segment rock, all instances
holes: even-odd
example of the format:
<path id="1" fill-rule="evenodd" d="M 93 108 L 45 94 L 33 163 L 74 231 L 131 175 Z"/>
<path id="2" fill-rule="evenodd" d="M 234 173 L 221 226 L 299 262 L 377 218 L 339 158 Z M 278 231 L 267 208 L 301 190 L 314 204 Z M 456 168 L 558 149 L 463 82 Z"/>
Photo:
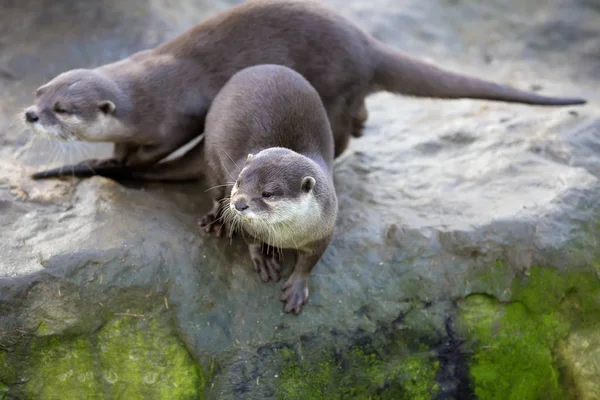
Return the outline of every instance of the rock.
<path id="1" fill-rule="evenodd" d="M 333 243 L 311 276 L 311 297 L 300 316 L 283 314 L 278 285 L 262 283 L 253 270 L 242 239 L 229 243 L 202 235 L 195 222 L 210 208 L 204 183 L 176 184 L 117 183 L 103 178 L 32 181 L 26 176 L 35 170 L 108 153 L 110 146 L 74 145 L 63 147 L 38 139 L 32 142 L 12 117 L 30 102 L 38 84 L 67 69 L 100 65 L 155 45 L 236 2 L 104 2 L 96 4 L 29 0 L 4 7 L 0 20 L 0 72 L 0 91 L 0 274 L 0 399 L 108 398 L 303 399 L 340 398 L 418 399 L 483 398 L 513 399 L 594 398 L 600 317 L 600 136 L 598 33 L 599 9 L 588 0 L 498 1 L 327 1 L 381 39 L 453 69 L 527 88 L 535 85 L 543 93 L 587 97 L 591 102 L 588 106 L 553 108 L 467 100 L 430 100 L 380 94 L 368 98 L 369 119 L 365 136 L 352 142 L 349 150 L 336 162 L 335 177 L 341 210 Z M 292 270 L 288 256 L 284 277 Z"/>

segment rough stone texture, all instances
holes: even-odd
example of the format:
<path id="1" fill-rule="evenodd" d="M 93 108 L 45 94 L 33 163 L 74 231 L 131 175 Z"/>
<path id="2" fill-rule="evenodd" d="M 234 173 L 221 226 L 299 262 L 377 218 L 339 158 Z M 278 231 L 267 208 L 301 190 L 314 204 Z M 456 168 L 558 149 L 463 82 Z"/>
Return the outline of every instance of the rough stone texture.
<path id="1" fill-rule="evenodd" d="M 600 183 L 600 40 L 600 6 L 593 0 L 414 0 L 326 1 L 383 40 L 454 69 L 546 93 L 587 97 L 592 104 L 582 107 L 549 108 L 466 100 L 440 101 L 379 94 L 368 99 L 370 115 L 366 136 L 355 141 L 336 165 L 336 183 L 340 201 L 340 215 L 334 241 L 311 277 L 311 300 L 299 316 L 284 314 L 278 298 L 279 285 L 263 284 L 255 274 L 242 241 L 230 244 L 200 235 L 195 220 L 210 208 L 202 184 L 118 184 L 107 179 L 32 181 L 26 177 L 32 170 L 108 152 L 110 146 L 64 145 L 34 140 L 11 117 L 30 103 L 35 87 L 66 69 L 100 65 L 157 44 L 235 2 L 190 0 L 105 2 L 0 0 L 0 292 L 0 398 L 55 399 L 58 393 L 75 398 L 319 399 L 324 398 L 438 399 L 479 397 L 504 399 L 599 398 L 597 360 L 600 317 Z"/>

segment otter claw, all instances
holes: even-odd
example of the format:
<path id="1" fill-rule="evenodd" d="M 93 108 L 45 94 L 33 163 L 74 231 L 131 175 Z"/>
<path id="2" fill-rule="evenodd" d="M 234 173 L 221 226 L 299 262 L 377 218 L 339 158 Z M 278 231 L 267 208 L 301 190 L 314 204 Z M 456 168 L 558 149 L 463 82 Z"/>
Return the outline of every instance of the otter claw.
<path id="1" fill-rule="evenodd" d="M 282 287 L 283 292 L 279 300 L 287 302 L 283 310 L 287 313 L 293 311 L 297 314 L 299 314 L 303 305 L 307 303 L 309 293 L 307 281 L 304 279 L 298 279 L 291 277 Z"/>
<path id="2" fill-rule="evenodd" d="M 204 228 L 204 231 L 209 234 L 214 232 L 217 237 L 221 238 L 228 230 L 227 224 L 218 220 L 214 213 L 209 213 L 202 218 L 198 223 L 200 227 Z"/>
<path id="3" fill-rule="evenodd" d="M 263 282 L 267 282 L 271 281 L 276 282 L 280 281 L 280 276 L 281 264 L 280 264 L 277 252 L 266 253 L 262 251 L 262 246 L 253 246 L 250 247 L 251 257 L 254 265 L 254 269 L 258 272 L 260 277 Z"/>

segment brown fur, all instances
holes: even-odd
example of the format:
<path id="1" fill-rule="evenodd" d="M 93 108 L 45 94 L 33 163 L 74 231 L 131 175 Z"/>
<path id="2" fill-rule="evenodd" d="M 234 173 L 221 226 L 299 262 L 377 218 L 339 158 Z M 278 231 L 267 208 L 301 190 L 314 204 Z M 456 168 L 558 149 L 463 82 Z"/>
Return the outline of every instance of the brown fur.
<path id="1" fill-rule="evenodd" d="M 128 175 L 127 171 L 118 171 L 114 165 L 141 166 L 154 164 L 201 133 L 206 113 L 212 100 L 230 77 L 245 67 L 261 64 L 275 64 L 288 66 L 303 75 L 318 92 L 326 108 L 335 138 L 335 156 L 340 155 L 346 149 L 350 136 L 359 137 L 368 115 L 364 103 L 365 97 L 374 92 L 387 91 L 416 96 L 447 98 L 471 98 L 544 105 L 584 104 L 584 99 L 547 97 L 447 71 L 418 60 L 375 39 L 355 24 L 322 4 L 311 0 L 250 0 L 215 16 L 154 49 L 139 52 L 124 60 L 99 67 L 97 71 L 117 84 L 128 102 L 121 106 L 127 112 L 119 114 L 118 104 L 115 113 L 132 133 L 116 144 L 114 160 L 89 160 L 76 166 L 63 167 L 35 174 L 34 178 L 68 175 L 88 176 L 94 174 L 109 176 Z M 158 181 L 163 175 L 151 169 L 136 168 L 130 176 Z M 162 166 L 166 179 L 177 179 L 177 175 Z"/>
<path id="2" fill-rule="evenodd" d="M 210 184 L 214 207 L 201 221 L 207 232 L 216 231 L 220 234 L 225 230 L 237 227 L 255 239 L 249 250 L 255 267 L 264 281 L 279 281 L 278 252 L 266 252 L 263 248 L 264 244 L 275 249 L 292 248 L 297 251 L 297 260 L 292 274 L 283 287 L 282 300 L 286 301 L 285 311 L 299 313 L 308 296 L 308 276 L 325 251 L 331 239 L 337 215 L 337 201 L 332 174 L 334 155 L 333 138 L 327 115 L 318 93 L 300 74 L 284 66 L 272 65 L 260 65 L 244 69 L 234 75 L 216 97 L 207 115 L 204 143 L 205 171 Z"/>

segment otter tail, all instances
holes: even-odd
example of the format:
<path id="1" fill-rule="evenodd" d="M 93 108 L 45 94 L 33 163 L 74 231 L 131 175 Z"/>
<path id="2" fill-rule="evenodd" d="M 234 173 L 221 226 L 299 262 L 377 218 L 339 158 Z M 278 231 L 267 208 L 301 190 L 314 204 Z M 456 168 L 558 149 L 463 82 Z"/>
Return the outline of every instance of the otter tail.
<path id="1" fill-rule="evenodd" d="M 77 177 L 81 178 L 95 176 L 101 176 L 117 180 L 167 181 L 182 181 L 195 180 L 202 178 L 204 169 L 204 137 L 196 145 L 180 157 L 160 163 L 147 166 L 104 166 L 92 167 L 86 162 L 64 166 L 48 170 L 38 172 L 31 175 L 32 179 L 36 180 L 60 177 Z"/>
<path id="2" fill-rule="evenodd" d="M 481 99 L 538 105 L 556 106 L 585 104 L 587 100 L 579 98 L 552 97 L 544 96 L 488 81 L 448 71 L 412 57 L 381 42 L 377 42 L 373 45 L 376 49 L 375 57 L 376 66 L 372 85 L 378 89 L 412 96 L 453 99 L 462 98 Z"/>

